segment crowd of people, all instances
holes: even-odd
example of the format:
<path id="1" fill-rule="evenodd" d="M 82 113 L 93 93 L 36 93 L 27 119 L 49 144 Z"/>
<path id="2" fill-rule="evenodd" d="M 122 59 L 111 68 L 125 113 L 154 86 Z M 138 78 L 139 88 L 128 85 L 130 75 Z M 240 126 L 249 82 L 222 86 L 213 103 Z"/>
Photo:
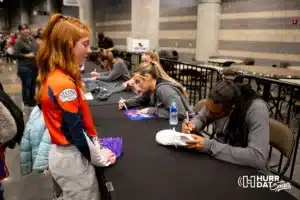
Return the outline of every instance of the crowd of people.
<path id="1" fill-rule="evenodd" d="M 37 73 L 37 69 L 35 61 L 35 55 L 37 51 L 39 43 L 41 42 L 40 38 L 43 30 L 41 27 L 34 36 L 32 33 L 29 26 L 27 24 L 23 24 L 18 27 L 18 34 L 10 33 L 9 37 L 1 35 L 0 36 L 1 52 L 2 58 L 6 58 L 6 63 L 11 63 L 16 62 L 17 70 L 17 74 L 21 81 L 22 85 L 22 94 L 23 102 L 25 107 L 33 107 L 36 105 L 35 100 L 35 93 Z"/>
<path id="2" fill-rule="evenodd" d="M 95 167 L 105 167 L 115 164 L 116 156 L 111 150 L 102 148 L 98 141 L 98 136 L 88 103 L 84 96 L 84 84 L 80 69 L 84 65 L 85 59 L 91 51 L 90 47 L 88 26 L 77 19 L 59 14 L 55 14 L 50 18 L 48 23 L 44 29 L 40 29 L 37 38 L 33 38 L 27 25 L 20 25 L 19 30 L 20 38 L 14 43 L 14 56 L 17 60 L 18 75 L 22 81 L 22 94 L 24 104 L 34 108 L 26 127 L 32 126 L 39 130 L 32 132 L 26 128 L 21 143 L 21 164 L 24 174 L 28 174 L 33 168 L 37 168 L 41 171 L 50 170 L 56 188 L 55 197 L 62 195 L 64 200 L 81 200 L 85 199 L 94 200 L 99 199 L 100 194 Z M 160 118 L 170 118 L 169 108 L 171 103 L 175 98 L 178 111 L 178 117 L 182 121 L 182 133 L 191 134 L 194 139 L 186 141 L 188 148 L 207 153 L 221 160 L 258 169 L 263 169 L 267 160 L 269 139 L 269 126 L 268 109 L 266 103 L 258 97 L 252 89 L 243 85 L 238 85 L 230 81 L 221 80 L 211 90 L 208 97 L 203 102 L 199 113 L 195 113 L 188 101 L 188 96 L 185 88 L 165 72 L 159 61 L 158 55 L 153 52 L 143 53 L 142 62 L 130 75 L 127 64 L 113 47 L 113 41 L 101 33 L 99 37 L 99 47 L 103 48 L 101 62 L 106 63 L 106 72 L 91 72 L 89 81 L 100 81 L 110 83 L 118 83 L 126 89 L 136 92 L 136 97 L 120 100 L 117 109 L 124 109 L 125 105 L 129 107 L 144 107 L 138 112 L 154 115 Z M 210 124 L 214 124 L 216 132 L 216 138 L 210 139 L 198 133 Z M 49 147 L 42 146 L 44 150 L 32 152 L 28 146 L 38 144 L 31 144 L 28 134 L 34 134 L 38 142 Z M 8 111 L 0 104 L 0 118 L 6 118 L 7 123 L 14 123 Z M 41 167 L 35 167 L 34 164 L 40 152 L 46 163 Z M 14 125 L 10 125 L 11 129 L 7 130 L 6 126 L 1 126 L 0 129 L 15 132 Z M 27 158 L 30 154 L 34 154 L 33 158 Z M 24 151 L 29 153 L 23 155 Z M 5 163 L 1 167 L 5 168 Z"/>
<path id="3" fill-rule="evenodd" d="M 14 46 L 19 36 L 14 33 L 11 33 L 6 35 L 4 34 L 0 34 L 0 50 L 2 59 L 5 58 L 6 62 L 9 63 L 13 63 L 14 59 L 13 55 L 14 51 Z"/>

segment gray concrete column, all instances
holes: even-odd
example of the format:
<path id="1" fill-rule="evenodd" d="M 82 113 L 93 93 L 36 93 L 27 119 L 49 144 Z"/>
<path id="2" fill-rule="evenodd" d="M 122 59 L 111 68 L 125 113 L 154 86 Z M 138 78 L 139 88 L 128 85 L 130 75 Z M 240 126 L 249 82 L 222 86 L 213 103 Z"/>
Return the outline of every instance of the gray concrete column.
<path id="1" fill-rule="evenodd" d="M 96 45 L 95 31 L 95 27 L 94 14 L 93 0 L 78 0 L 79 6 L 79 17 L 81 21 L 89 25 L 91 35 L 90 36 L 90 41 L 91 45 Z"/>
<path id="2" fill-rule="evenodd" d="M 150 49 L 152 50 L 158 48 L 159 28 L 159 10 L 160 0 L 132 0 L 131 23 L 132 21 L 132 38 L 137 39 L 149 39 L 150 43 Z"/>
<path id="3" fill-rule="evenodd" d="M 25 0 L 20 0 L 20 23 L 23 24 L 29 24 L 29 18 L 30 20 L 28 9 L 27 9 Z"/>
<path id="4" fill-rule="evenodd" d="M 52 0 L 46 0 L 46 5 L 48 13 L 49 11 L 50 16 L 54 13 L 56 13 L 57 12 L 55 6 L 54 1 Z"/>
<path id="5" fill-rule="evenodd" d="M 199 61 L 207 61 L 207 60 L 209 56 L 217 54 L 218 48 L 218 41 L 220 25 L 220 18 L 221 0 L 199 0 L 198 8 L 197 21 L 197 30 L 196 53 L 196 60 Z"/>

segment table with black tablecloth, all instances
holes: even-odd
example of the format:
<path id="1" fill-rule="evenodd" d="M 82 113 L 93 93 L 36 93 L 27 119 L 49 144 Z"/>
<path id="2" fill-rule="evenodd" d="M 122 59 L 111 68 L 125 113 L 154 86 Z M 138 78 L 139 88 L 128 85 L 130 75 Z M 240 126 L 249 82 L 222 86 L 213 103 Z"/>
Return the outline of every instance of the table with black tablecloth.
<path id="1" fill-rule="evenodd" d="M 238 186 L 238 177 L 245 175 L 254 175 L 259 174 L 255 170 L 220 161 L 208 155 L 179 148 L 162 146 L 156 143 L 155 138 L 156 133 L 161 130 L 170 128 L 168 120 L 160 119 L 155 119 L 143 121 L 129 121 L 123 112 L 117 109 L 117 104 L 109 105 L 94 106 L 91 108 L 96 128 L 100 137 L 117 137 L 122 136 L 123 140 L 123 149 L 124 153 L 115 165 L 105 169 L 105 177 L 106 181 L 111 183 L 113 187 L 111 194 L 112 199 L 125 200 L 209 200 L 229 199 L 234 200 L 246 199 L 249 200 L 269 199 L 276 200 L 289 200 L 296 199 L 284 191 L 278 192 L 274 192 L 267 189 L 246 189 Z"/>
<path id="2" fill-rule="evenodd" d="M 117 109 L 119 100 L 122 98 L 124 99 L 128 99 L 137 95 L 131 91 L 122 91 L 124 92 L 113 93 L 107 100 L 103 101 L 102 101 L 95 99 L 89 101 L 89 105 L 95 107 L 93 106 L 110 105 L 114 104 L 116 109 Z"/>

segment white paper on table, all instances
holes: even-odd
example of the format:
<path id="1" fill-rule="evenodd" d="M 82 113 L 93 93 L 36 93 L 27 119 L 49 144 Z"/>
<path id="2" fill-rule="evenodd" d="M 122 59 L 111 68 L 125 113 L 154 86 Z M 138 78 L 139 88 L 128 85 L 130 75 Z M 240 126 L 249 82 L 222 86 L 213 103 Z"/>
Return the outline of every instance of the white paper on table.
<path id="1" fill-rule="evenodd" d="M 93 97 L 91 93 L 85 93 L 84 95 L 87 100 L 93 100 Z"/>

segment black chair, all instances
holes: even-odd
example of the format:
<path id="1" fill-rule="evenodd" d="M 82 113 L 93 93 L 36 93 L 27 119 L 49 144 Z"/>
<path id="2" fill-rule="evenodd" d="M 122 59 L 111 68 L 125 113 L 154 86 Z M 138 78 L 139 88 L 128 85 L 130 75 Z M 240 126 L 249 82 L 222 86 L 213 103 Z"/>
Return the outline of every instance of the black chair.
<path id="1" fill-rule="evenodd" d="M 295 133 L 285 124 L 274 119 L 270 119 L 269 123 L 270 143 L 269 141 L 270 147 L 269 156 L 266 165 L 267 169 L 277 174 L 281 177 L 283 176 L 289 167 L 295 146 L 296 140 Z M 271 166 L 270 163 L 270 159 L 272 152 L 272 148 L 274 148 L 278 150 L 283 156 L 287 158 L 283 168 L 281 170 L 282 160 L 282 156 L 280 159 L 279 164 Z M 278 168 L 277 172 L 273 169 L 277 167 L 279 167 Z"/>
<path id="2" fill-rule="evenodd" d="M 236 62 L 228 61 L 226 62 L 223 64 L 222 63 L 222 67 L 229 67 L 234 63 Z"/>
<path id="3" fill-rule="evenodd" d="M 173 57 L 172 58 L 173 60 L 178 61 L 179 57 L 179 55 L 177 51 L 176 50 L 172 50 Z"/>
<path id="4" fill-rule="evenodd" d="M 178 72 L 175 68 L 175 63 L 174 63 L 170 61 L 166 61 L 168 60 L 177 61 L 179 57 L 179 55 L 177 51 L 173 50 L 160 50 L 158 53 L 159 57 L 163 59 L 168 59 L 164 61 L 161 60 L 161 64 L 164 70 L 173 78 L 177 79 L 178 77 Z"/>
<path id="5" fill-rule="evenodd" d="M 177 51 L 175 50 L 160 50 L 158 53 L 159 57 L 161 58 L 177 61 L 179 59 L 179 55 Z"/>
<path id="6" fill-rule="evenodd" d="M 286 68 L 291 65 L 289 64 L 291 63 L 285 62 L 280 62 L 279 67 L 282 68 Z"/>
<path id="7" fill-rule="evenodd" d="M 254 59 L 252 58 L 246 58 L 243 60 L 243 64 L 248 65 L 254 65 L 255 63 Z"/>

